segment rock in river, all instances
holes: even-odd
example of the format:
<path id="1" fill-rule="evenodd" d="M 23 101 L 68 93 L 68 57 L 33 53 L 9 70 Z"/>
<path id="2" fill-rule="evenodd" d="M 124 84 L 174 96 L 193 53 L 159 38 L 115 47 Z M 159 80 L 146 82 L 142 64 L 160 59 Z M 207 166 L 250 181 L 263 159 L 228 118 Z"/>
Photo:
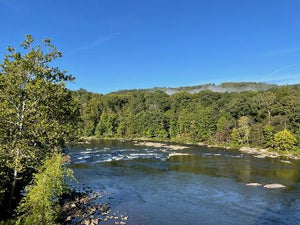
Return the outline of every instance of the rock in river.
<path id="1" fill-rule="evenodd" d="M 249 186 L 262 186 L 262 184 L 258 183 L 249 183 L 245 185 Z"/>
<path id="2" fill-rule="evenodd" d="M 270 189 L 280 188 L 284 188 L 287 187 L 281 184 L 266 184 L 268 185 L 264 185 L 264 187 Z"/>

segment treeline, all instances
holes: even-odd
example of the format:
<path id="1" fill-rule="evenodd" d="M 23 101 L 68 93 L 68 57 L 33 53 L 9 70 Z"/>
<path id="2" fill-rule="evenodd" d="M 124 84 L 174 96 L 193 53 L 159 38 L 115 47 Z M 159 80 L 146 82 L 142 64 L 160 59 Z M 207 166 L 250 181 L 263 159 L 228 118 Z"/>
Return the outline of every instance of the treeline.
<path id="1" fill-rule="evenodd" d="M 94 136 L 102 138 L 124 138 L 128 139 L 139 138 L 162 139 L 189 142 L 202 142 L 208 144 L 216 144 L 235 147 L 248 146 L 263 147 L 278 150 L 295 150 L 299 147 L 300 129 L 300 85 L 295 85 L 275 87 L 265 91 L 247 91 L 235 93 L 220 93 L 209 91 L 204 91 L 193 94 L 182 92 L 169 95 L 162 91 L 147 91 L 139 90 L 121 93 L 113 93 L 105 95 L 90 93 L 82 89 L 74 92 L 73 95 L 80 107 L 81 120 L 80 127 L 81 136 Z"/>

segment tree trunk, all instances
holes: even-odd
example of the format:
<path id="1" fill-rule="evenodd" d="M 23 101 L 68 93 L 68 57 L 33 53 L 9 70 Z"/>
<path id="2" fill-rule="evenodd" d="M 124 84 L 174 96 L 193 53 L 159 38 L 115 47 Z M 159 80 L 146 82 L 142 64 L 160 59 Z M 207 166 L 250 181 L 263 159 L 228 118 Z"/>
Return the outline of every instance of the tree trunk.
<path id="1" fill-rule="evenodd" d="M 268 124 L 271 124 L 271 114 L 270 110 L 266 110 L 268 111 Z"/>
<path id="2" fill-rule="evenodd" d="M 7 211 L 9 215 L 11 213 L 14 205 L 13 204 L 16 199 L 15 196 L 15 192 L 18 176 L 18 172 L 17 167 L 19 166 L 18 163 L 20 163 L 19 158 L 20 157 L 22 157 L 20 151 L 20 150 L 17 146 L 16 151 L 15 158 L 16 162 L 14 166 L 13 182 L 12 183 L 10 197 Z M 24 118 L 25 104 L 26 106 L 25 99 L 22 103 L 22 108 L 20 114 L 20 120 L 19 125 L 18 138 L 16 138 L 20 141 L 22 138 L 23 128 Z"/>
<path id="3" fill-rule="evenodd" d="M 9 202 L 7 212 L 10 214 L 12 211 L 13 203 L 15 200 L 15 191 L 17 182 L 17 178 L 18 174 L 17 170 L 15 168 L 14 173 L 13 180 L 11 190 Z"/>

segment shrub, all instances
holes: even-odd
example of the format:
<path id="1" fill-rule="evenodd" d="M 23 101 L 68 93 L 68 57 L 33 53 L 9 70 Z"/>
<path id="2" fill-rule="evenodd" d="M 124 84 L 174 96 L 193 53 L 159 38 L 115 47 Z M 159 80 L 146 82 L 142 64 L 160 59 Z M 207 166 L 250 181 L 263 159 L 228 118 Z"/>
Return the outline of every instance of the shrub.
<path id="1" fill-rule="evenodd" d="M 60 196 L 66 191 L 65 178 L 67 176 L 71 176 L 71 170 L 66 168 L 63 164 L 64 159 L 62 155 L 58 153 L 54 153 L 51 157 L 46 159 L 44 163 L 39 169 L 37 173 L 35 174 L 31 185 L 27 186 L 26 189 L 27 194 L 25 196 L 22 200 L 20 205 L 17 210 L 19 217 L 17 224 L 33 225 L 37 224 L 41 225 L 45 224 L 54 224 L 58 216 L 58 201 Z"/>

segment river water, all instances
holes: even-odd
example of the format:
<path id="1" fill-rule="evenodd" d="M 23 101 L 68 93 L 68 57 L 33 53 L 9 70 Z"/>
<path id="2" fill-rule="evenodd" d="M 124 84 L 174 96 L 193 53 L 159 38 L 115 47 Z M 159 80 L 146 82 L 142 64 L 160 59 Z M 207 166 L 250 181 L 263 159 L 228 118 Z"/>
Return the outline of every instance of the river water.
<path id="1" fill-rule="evenodd" d="M 191 146 L 187 149 L 181 150 L 172 150 L 141 146 L 135 146 L 133 142 L 103 141 L 93 141 L 89 144 L 73 145 L 69 151 L 72 160 L 71 167 L 74 171 L 74 175 L 78 182 L 72 184 L 76 188 L 87 187 L 94 191 L 105 192 L 106 199 L 110 204 L 112 210 L 121 214 L 128 215 L 127 224 L 148 225 L 216 224 L 220 225 L 235 224 L 249 225 L 260 224 L 285 224 L 289 225 L 300 224 L 300 161 L 283 162 L 278 158 L 256 158 L 252 155 L 243 154 L 237 151 Z M 248 186 L 247 183 L 259 183 L 263 185 L 276 183 L 285 185 L 285 188 L 269 189 L 259 186 Z M 102 224 L 114 224 L 114 222 L 107 221 Z M 171 156 L 174 152 L 183 154 Z"/>

